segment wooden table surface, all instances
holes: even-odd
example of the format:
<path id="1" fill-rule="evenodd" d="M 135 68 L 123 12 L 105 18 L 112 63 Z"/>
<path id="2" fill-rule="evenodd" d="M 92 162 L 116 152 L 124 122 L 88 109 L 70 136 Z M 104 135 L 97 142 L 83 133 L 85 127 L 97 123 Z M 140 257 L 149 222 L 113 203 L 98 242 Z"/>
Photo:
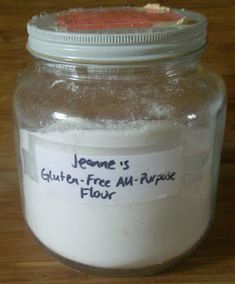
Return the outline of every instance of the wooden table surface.
<path id="1" fill-rule="evenodd" d="M 140 278 L 110 278 L 84 274 L 76 271 L 62 264 L 49 254 L 40 246 L 36 242 L 27 229 L 23 220 L 17 178 L 16 170 L 11 112 L 11 95 L 17 75 L 31 60 L 25 49 L 26 37 L 25 24 L 30 17 L 43 11 L 55 11 L 77 6 L 118 5 L 124 4 L 139 5 L 144 5 L 147 1 L 130 1 L 114 0 L 110 1 L 80 0 L 48 0 L 44 1 L 36 0 L 0 0 L 0 7 L 0 283 L 38 283 L 42 284 L 53 283 L 65 284 L 70 283 L 235 283 L 235 112 L 235 0 L 176 0 L 160 1 L 162 5 L 185 8 L 201 12 L 208 17 L 209 25 L 209 42 L 207 50 L 202 60 L 215 70 L 222 74 L 227 86 L 228 96 L 228 112 L 220 175 L 217 208 L 213 225 L 206 239 L 197 251 L 174 267 L 156 276 Z"/>

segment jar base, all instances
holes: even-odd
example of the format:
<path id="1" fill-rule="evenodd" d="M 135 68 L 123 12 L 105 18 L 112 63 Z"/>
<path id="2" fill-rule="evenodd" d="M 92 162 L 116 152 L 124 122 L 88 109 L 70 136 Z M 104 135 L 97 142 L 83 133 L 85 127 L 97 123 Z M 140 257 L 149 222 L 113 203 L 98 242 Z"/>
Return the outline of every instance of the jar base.
<path id="1" fill-rule="evenodd" d="M 161 264 L 158 264 L 142 268 L 126 268 L 128 269 L 122 268 L 121 269 L 115 268 L 104 268 L 83 264 L 66 258 L 58 254 L 49 248 L 37 238 L 37 237 L 31 229 L 27 223 L 27 226 L 31 233 L 34 237 L 37 242 L 48 251 L 51 255 L 55 257 L 61 262 L 72 268 L 73 268 L 81 272 L 103 276 L 116 277 L 127 277 L 144 276 L 148 276 L 156 274 L 173 266 L 180 261 L 190 255 L 195 251 L 205 238 L 210 228 L 211 222 L 210 222 L 205 232 L 199 240 L 188 250 L 182 254 L 172 259 Z"/>

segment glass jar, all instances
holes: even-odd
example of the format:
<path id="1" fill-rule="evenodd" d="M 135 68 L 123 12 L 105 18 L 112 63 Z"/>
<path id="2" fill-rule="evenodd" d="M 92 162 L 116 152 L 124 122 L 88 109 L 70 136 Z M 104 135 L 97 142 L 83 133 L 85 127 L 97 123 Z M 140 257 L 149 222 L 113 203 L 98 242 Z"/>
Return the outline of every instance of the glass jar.
<path id="1" fill-rule="evenodd" d="M 29 39 L 28 48 L 36 59 L 21 75 L 15 93 L 14 102 L 16 122 L 16 144 L 18 155 L 18 165 L 24 215 L 29 228 L 40 243 L 65 262 L 82 270 L 111 275 L 145 275 L 164 269 L 190 253 L 198 245 L 205 235 L 211 222 L 214 209 L 221 148 L 225 116 L 225 87 L 219 76 L 199 65 L 199 59 L 206 41 L 206 20 L 202 15 L 184 10 L 171 10 L 154 5 L 141 8 L 122 8 L 94 10 L 77 10 L 34 17 L 28 24 Z M 91 21 L 90 15 L 96 19 L 96 24 L 83 27 L 77 19 L 85 13 L 87 22 Z M 136 14 L 144 19 L 151 15 L 153 21 L 146 27 L 139 27 Z M 120 13 L 129 17 L 127 22 L 120 20 L 122 26 L 116 27 L 120 17 Z M 132 27 L 127 26 L 132 20 Z"/>

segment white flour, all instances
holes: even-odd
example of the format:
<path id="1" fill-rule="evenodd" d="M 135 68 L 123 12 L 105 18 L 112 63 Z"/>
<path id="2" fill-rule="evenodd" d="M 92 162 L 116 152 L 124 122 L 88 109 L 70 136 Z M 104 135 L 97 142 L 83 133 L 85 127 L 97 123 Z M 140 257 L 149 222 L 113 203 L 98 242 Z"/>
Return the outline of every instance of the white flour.
<path id="1" fill-rule="evenodd" d="M 180 183 L 180 193 L 175 196 L 171 196 L 146 202 L 112 205 L 113 206 L 78 204 L 60 199 L 55 199 L 44 194 L 40 185 L 24 173 L 23 188 L 25 207 L 25 215 L 29 226 L 40 241 L 53 251 L 66 258 L 83 264 L 106 268 L 136 268 L 160 264 L 179 256 L 189 250 L 204 234 L 210 221 L 211 203 L 211 137 L 206 129 L 191 130 L 178 125 L 168 125 L 162 122 L 154 123 L 141 121 L 133 123 L 114 124 L 111 122 L 94 124 L 84 120 L 65 120 L 43 129 L 38 132 L 31 132 L 21 129 L 20 133 L 21 147 L 29 151 L 33 140 L 29 143 L 29 134 L 48 140 L 68 144 L 87 147 L 86 151 L 99 155 L 109 152 L 116 156 L 119 152 L 136 154 L 155 151 L 157 152 L 171 149 L 181 146 L 183 151 L 181 164 L 182 172 Z M 29 158 L 27 162 L 32 170 L 33 165 Z"/>

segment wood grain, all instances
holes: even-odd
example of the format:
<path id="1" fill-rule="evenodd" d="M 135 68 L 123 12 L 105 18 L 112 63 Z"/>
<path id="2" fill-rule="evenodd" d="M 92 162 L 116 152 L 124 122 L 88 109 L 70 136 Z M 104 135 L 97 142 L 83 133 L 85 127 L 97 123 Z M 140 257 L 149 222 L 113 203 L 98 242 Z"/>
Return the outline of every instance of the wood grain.
<path id="1" fill-rule="evenodd" d="M 84 7 L 101 5 L 105 6 L 116 5 L 144 5 L 147 1 L 129 1 L 113 0 L 107 1 L 51 0 L 44 1 L 34 0 L 0 0 L 0 171 L 0 282 L 9 284 L 16 283 L 38 283 L 42 284 L 53 283 L 64 284 L 71 283 L 140 283 L 235 283 L 235 163 L 235 52 L 235 0 L 180 0 L 159 1 L 164 5 L 189 9 L 198 11 L 208 16 L 209 26 L 208 47 L 203 59 L 204 63 L 221 74 L 226 82 L 228 94 L 228 111 L 219 185 L 218 204 L 213 225 L 207 238 L 196 252 L 174 267 L 156 276 L 140 278 L 111 278 L 94 276 L 77 272 L 57 261 L 38 245 L 26 228 L 22 217 L 14 153 L 13 130 L 11 115 L 11 95 L 17 75 L 31 60 L 25 49 L 26 36 L 25 25 L 32 15 L 45 11 L 55 11 L 80 6 Z"/>

